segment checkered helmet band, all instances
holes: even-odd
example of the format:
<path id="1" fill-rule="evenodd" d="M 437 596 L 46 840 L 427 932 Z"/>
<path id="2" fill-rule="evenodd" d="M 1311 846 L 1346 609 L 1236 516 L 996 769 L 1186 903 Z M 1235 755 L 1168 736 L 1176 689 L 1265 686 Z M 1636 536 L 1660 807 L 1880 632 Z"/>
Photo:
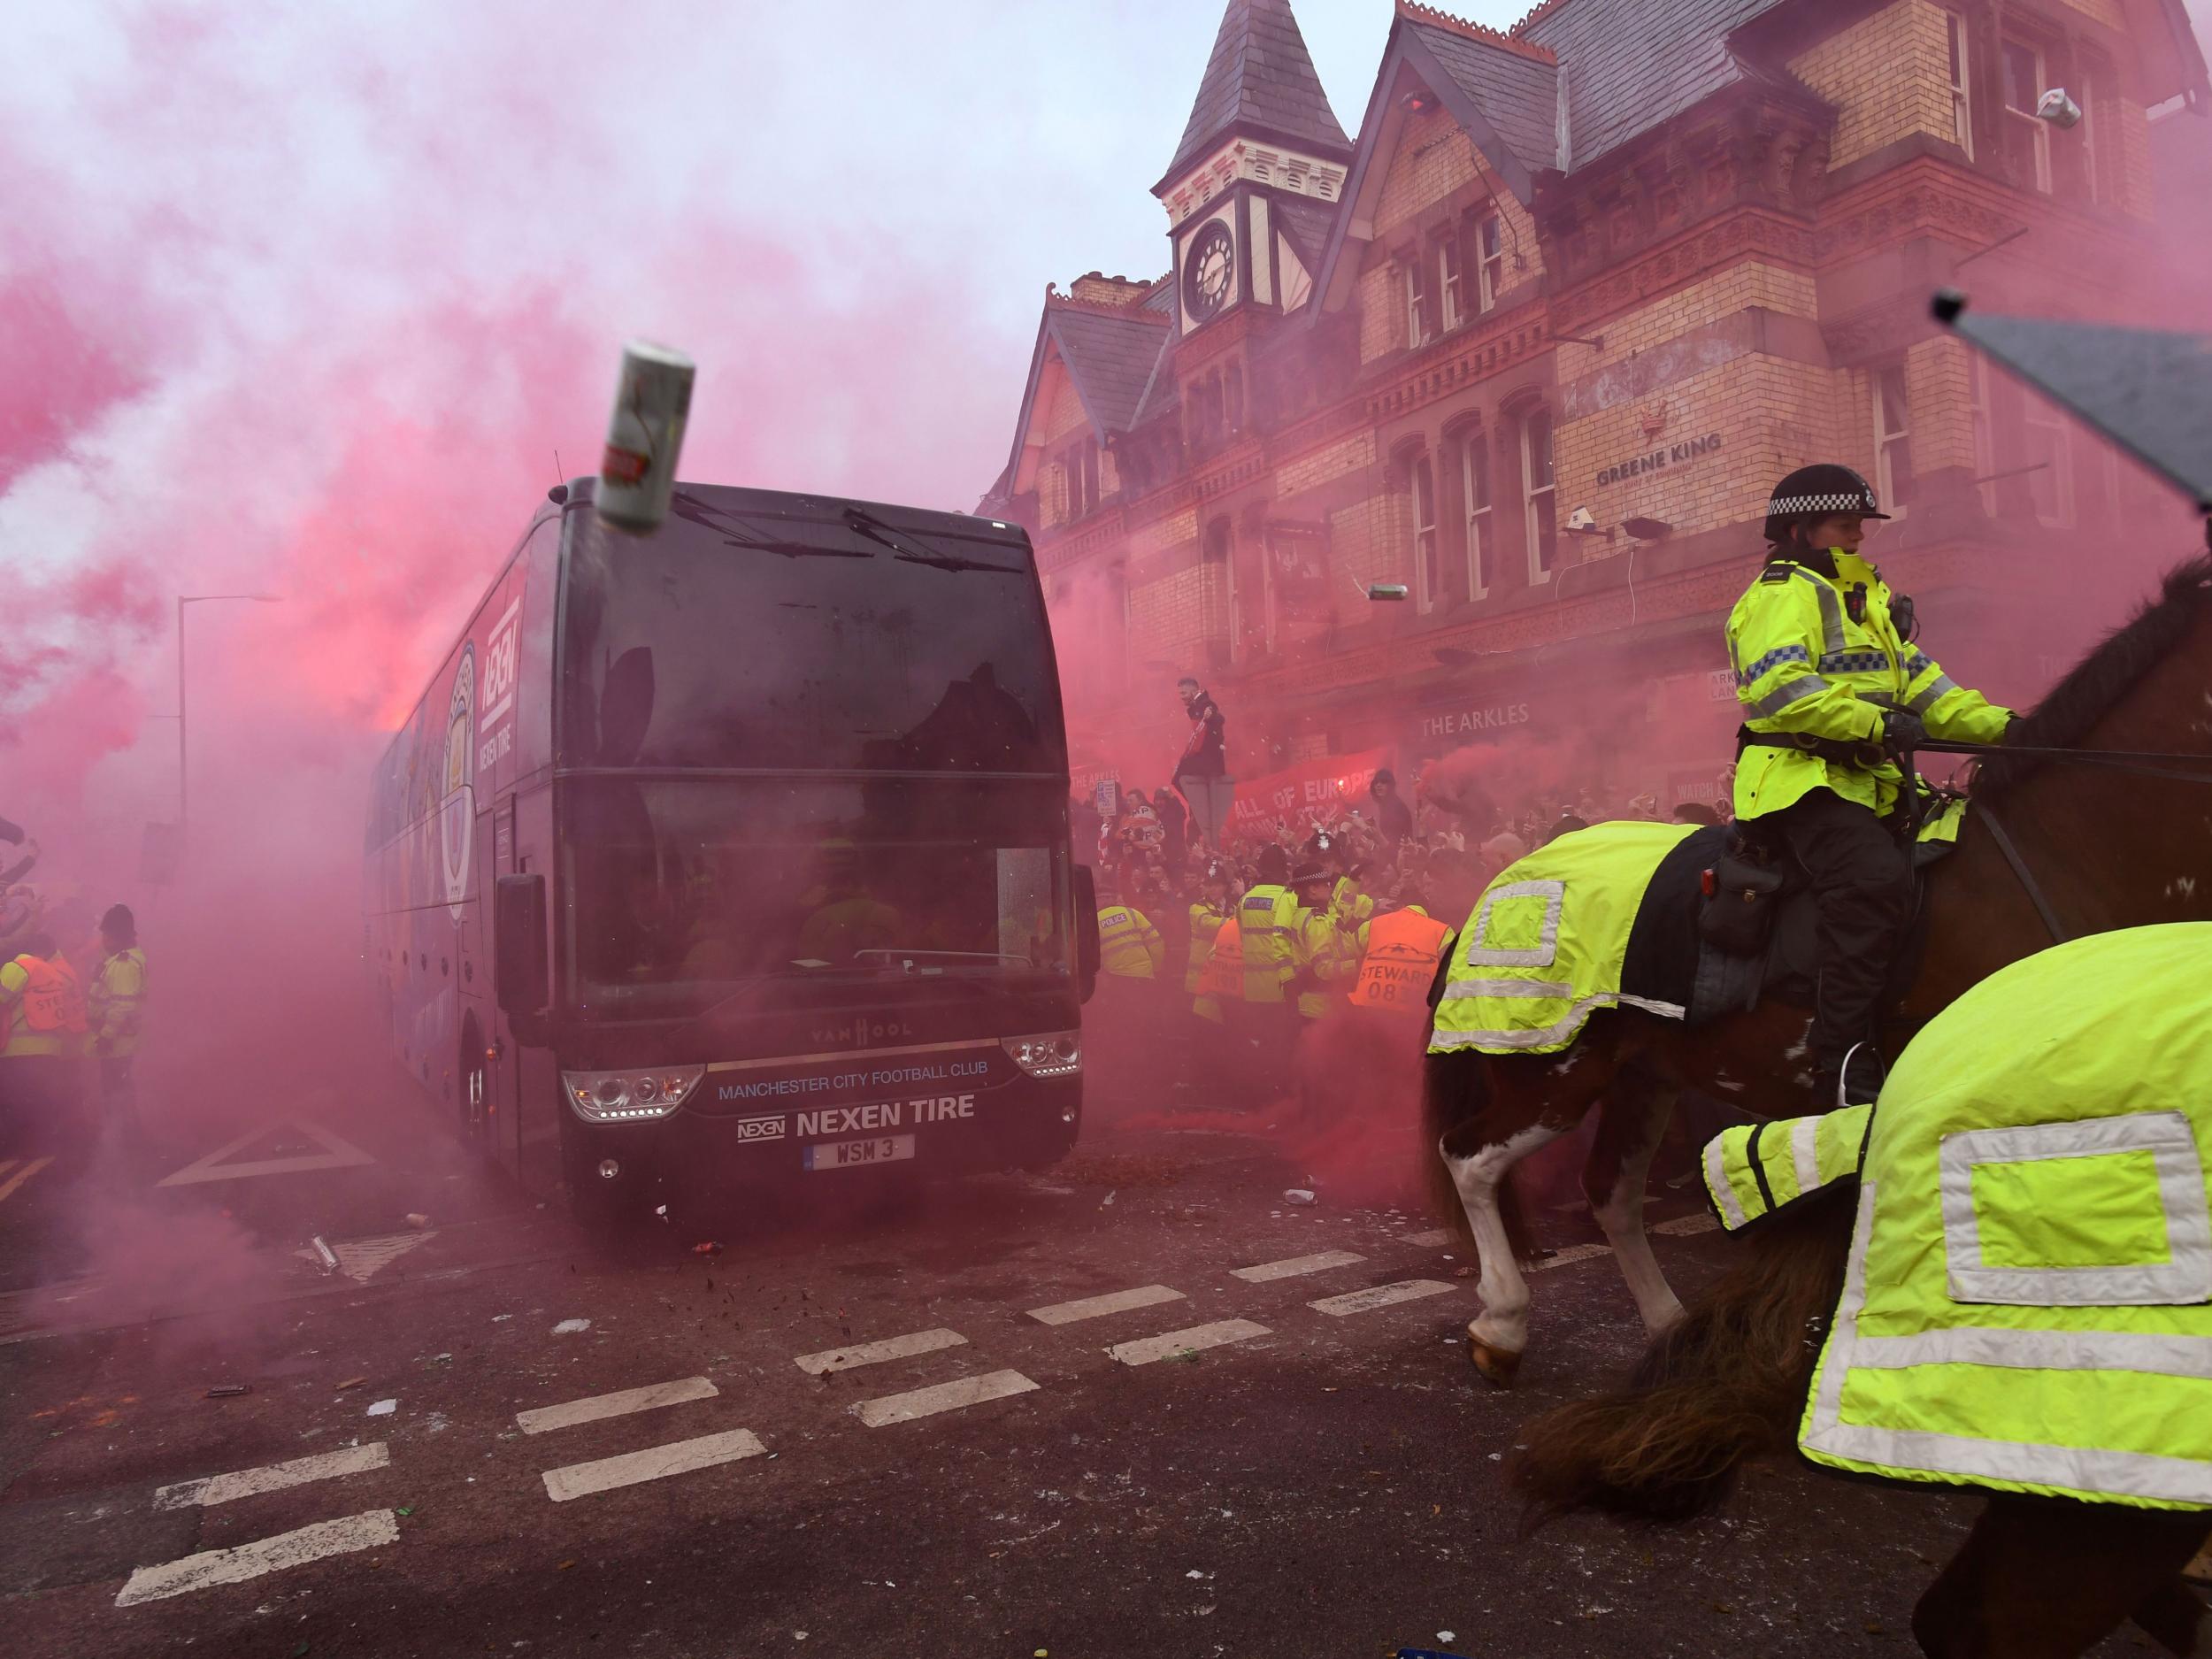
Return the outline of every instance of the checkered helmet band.
<path id="1" fill-rule="evenodd" d="M 1868 517 L 1879 512 L 1878 504 L 1870 488 L 1858 491 L 1776 496 L 1768 503 L 1767 515 L 1772 517 L 1801 514 L 1828 515 L 1855 513 Z"/>

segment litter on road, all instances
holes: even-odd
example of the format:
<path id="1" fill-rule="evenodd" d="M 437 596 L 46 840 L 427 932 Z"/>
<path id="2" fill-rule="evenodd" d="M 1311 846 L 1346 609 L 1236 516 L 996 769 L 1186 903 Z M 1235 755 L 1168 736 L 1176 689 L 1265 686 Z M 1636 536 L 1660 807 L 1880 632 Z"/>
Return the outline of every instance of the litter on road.
<path id="1" fill-rule="evenodd" d="M 224 1384 L 211 1386 L 206 1390 L 205 1397 L 212 1399 L 242 1396 L 251 1393 L 250 1384 Z"/>
<path id="2" fill-rule="evenodd" d="M 560 1334 L 582 1333 L 590 1329 L 591 1322 L 588 1318 L 568 1318 L 558 1322 L 552 1329 L 552 1333 Z"/>
<path id="3" fill-rule="evenodd" d="M 365 1415 L 371 1417 L 388 1416 L 396 1412 L 397 1402 L 396 1398 L 388 1398 L 375 1402 L 366 1409 Z"/>
<path id="4" fill-rule="evenodd" d="M 1310 1205 L 1316 1203 L 1316 1194 L 1313 1190 L 1294 1188 L 1286 1190 L 1283 1194 L 1284 1199 L 1288 1202 L 1298 1205 Z"/>

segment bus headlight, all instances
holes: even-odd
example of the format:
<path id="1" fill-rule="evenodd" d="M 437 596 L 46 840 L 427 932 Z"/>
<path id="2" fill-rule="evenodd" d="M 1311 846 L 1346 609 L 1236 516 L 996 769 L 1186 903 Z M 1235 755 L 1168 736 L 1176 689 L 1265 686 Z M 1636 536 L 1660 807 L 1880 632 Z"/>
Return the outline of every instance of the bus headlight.
<path id="1" fill-rule="evenodd" d="M 703 1079 L 704 1066 L 610 1072 L 563 1072 L 563 1080 L 572 1108 L 579 1117 L 595 1123 L 661 1118 L 678 1110 Z"/>
<path id="2" fill-rule="evenodd" d="M 1071 1031 L 1002 1039 L 1002 1048 L 1029 1076 L 1041 1078 L 1056 1078 L 1079 1074 L 1082 1068 L 1079 1032 Z"/>

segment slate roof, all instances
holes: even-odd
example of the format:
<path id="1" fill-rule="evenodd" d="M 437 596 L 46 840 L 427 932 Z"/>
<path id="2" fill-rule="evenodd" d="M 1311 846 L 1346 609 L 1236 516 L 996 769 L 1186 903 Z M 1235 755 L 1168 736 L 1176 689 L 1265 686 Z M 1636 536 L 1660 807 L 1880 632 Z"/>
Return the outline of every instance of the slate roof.
<path id="1" fill-rule="evenodd" d="M 1720 90 L 1755 77 L 1727 44 L 1727 35 L 1783 0 L 1548 0 L 1512 31 L 1517 36 L 1550 49 L 1558 60 L 1567 86 L 1568 123 L 1565 170 L 1578 170 Z"/>
<path id="2" fill-rule="evenodd" d="M 1110 309 L 1057 300 L 1048 302 L 1047 326 L 1067 366 L 1085 410 L 1103 435 L 1126 431 L 1133 423 L 1138 406 L 1161 352 L 1169 319 L 1140 304 Z"/>
<path id="3" fill-rule="evenodd" d="M 1348 157 L 1353 146 L 1332 110 L 1287 0 L 1229 0 L 1181 142 L 1160 183 L 1164 188 L 1233 129 L 1297 143 L 1326 157 Z"/>
<path id="4" fill-rule="evenodd" d="M 1557 168 L 1557 64 L 1538 59 L 1502 41 L 1493 43 L 1472 34 L 1427 21 L 1409 8 L 1404 12 L 1409 27 L 1456 86 L 1473 101 L 1513 156 L 1530 170 Z"/>

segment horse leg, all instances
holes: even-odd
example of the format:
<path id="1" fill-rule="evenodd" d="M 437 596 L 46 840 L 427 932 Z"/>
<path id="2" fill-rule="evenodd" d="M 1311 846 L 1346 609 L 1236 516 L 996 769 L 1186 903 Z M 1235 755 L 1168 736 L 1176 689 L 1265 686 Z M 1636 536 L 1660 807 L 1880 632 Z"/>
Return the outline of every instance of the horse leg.
<path id="1" fill-rule="evenodd" d="M 1497 1386 L 1510 1385 L 1526 1347 L 1529 1291 L 1516 1256 L 1515 1225 L 1508 1223 L 1509 1206 L 1517 1225 L 1517 1208 L 1502 1185 L 1513 1164 L 1575 1126 L 1612 1080 L 1617 1070 L 1610 1043 L 1586 1035 L 1563 1056 L 1498 1056 L 1488 1061 L 1489 1099 L 1482 1111 L 1443 1131 L 1436 1146 L 1476 1241 L 1483 1312 L 1468 1325 L 1471 1357 L 1483 1378 Z"/>
<path id="2" fill-rule="evenodd" d="M 1499 1386 L 1509 1386 L 1517 1374 L 1526 1344 L 1529 1294 L 1500 1204 L 1500 1187 L 1513 1164 L 1567 1131 L 1567 1126 L 1539 1120 L 1499 1141 L 1479 1145 L 1467 1152 L 1455 1151 L 1451 1133 L 1440 1138 L 1438 1149 L 1451 1176 L 1476 1241 L 1482 1313 L 1468 1325 L 1471 1359 L 1486 1380 Z"/>
<path id="3" fill-rule="evenodd" d="M 2147 1630 L 2175 1653 L 2195 1651 L 2198 1623 L 2177 1596 L 2180 1573 L 2203 1540 L 2206 1522 L 2202 1513 L 2143 1509 L 2063 1499 L 1999 1495 L 1991 1498 L 1958 1554 L 1924 1594 L 1913 1615 L 1913 1632 L 1926 1655 L 1947 1659 L 2074 1659 L 2132 1617 L 2144 1616 Z"/>
<path id="4" fill-rule="evenodd" d="M 1582 1175 L 1582 1188 L 1610 1245 L 1648 1334 L 1657 1336 L 1680 1318 L 1684 1311 L 1659 1266 L 1644 1228 L 1643 1212 L 1648 1171 L 1673 1111 L 1678 1088 L 1645 1065 L 1631 1064 L 1599 1107 L 1599 1126 Z"/>

